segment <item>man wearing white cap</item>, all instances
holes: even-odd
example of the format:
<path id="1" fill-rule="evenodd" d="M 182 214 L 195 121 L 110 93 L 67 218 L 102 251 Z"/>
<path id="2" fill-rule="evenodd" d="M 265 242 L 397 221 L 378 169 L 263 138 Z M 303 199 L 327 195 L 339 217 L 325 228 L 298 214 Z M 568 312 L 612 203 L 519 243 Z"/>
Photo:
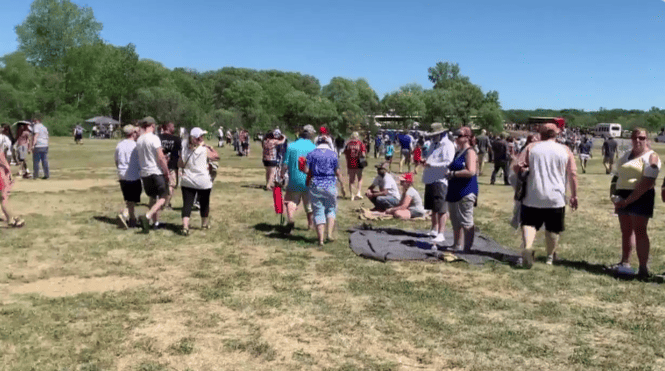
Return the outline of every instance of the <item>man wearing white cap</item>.
<path id="1" fill-rule="evenodd" d="M 168 173 L 168 167 L 166 158 L 163 151 L 161 141 L 155 133 L 156 121 L 151 117 L 146 117 L 138 122 L 145 133 L 137 139 L 137 148 L 140 167 L 140 174 L 145 193 L 150 197 L 150 210 L 143 216 L 139 217 L 141 227 L 145 233 L 149 232 L 150 225 L 149 223 L 152 219 L 154 228 L 159 228 L 159 212 L 165 203 L 169 193 L 168 186 L 168 178 L 164 175 Z"/>
<path id="2" fill-rule="evenodd" d="M 126 207 L 118 217 L 120 225 L 126 229 L 132 227 L 136 227 L 135 205 L 139 203 L 142 190 L 138 152 L 136 148 L 136 140 L 138 137 L 138 128 L 131 125 L 127 125 L 122 128 L 126 138 L 118 144 L 115 151 L 115 162 L 118 174 L 121 189 Z"/>
<path id="3" fill-rule="evenodd" d="M 446 200 L 448 184 L 447 176 L 449 171 L 448 168 L 454 158 L 455 150 L 454 145 L 448 138 L 447 132 L 445 131 L 440 123 L 433 123 L 432 129 L 433 143 L 425 162 L 422 181 L 425 185 L 425 209 L 432 211 L 432 228 L 429 235 L 433 237 L 433 242 L 437 243 L 441 243 L 445 241 L 444 232 L 448 214 L 448 206 Z"/>

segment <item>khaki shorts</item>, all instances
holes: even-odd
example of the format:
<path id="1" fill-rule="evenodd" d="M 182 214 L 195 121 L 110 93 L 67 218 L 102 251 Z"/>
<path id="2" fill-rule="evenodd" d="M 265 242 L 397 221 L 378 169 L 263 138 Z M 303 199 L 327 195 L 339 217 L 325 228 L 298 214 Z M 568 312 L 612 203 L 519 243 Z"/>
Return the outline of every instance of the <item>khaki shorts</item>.
<path id="1" fill-rule="evenodd" d="M 302 199 L 306 213 L 312 213 L 313 211 L 310 200 L 309 193 L 308 191 L 300 192 L 294 192 L 286 191 L 285 202 L 292 202 L 298 205 Z"/>
<path id="2" fill-rule="evenodd" d="M 473 217 L 474 213 L 474 206 L 477 196 L 474 193 L 467 195 L 460 200 L 456 202 L 449 202 L 448 207 L 450 214 L 450 220 L 452 225 L 455 230 L 461 227 L 470 227 L 474 225 L 474 221 Z"/>
<path id="3" fill-rule="evenodd" d="M 170 169 L 169 170 L 168 178 L 169 180 L 169 186 L 170 194 L 173 194 L 175 188 L 177 188 L 178 178 L 178 170 Z"/>

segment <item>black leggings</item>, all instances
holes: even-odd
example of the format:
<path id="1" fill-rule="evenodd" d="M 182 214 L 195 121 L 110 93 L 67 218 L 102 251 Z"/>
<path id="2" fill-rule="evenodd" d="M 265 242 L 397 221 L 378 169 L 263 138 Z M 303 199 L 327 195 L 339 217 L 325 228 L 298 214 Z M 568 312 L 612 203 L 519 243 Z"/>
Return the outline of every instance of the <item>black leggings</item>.
<path id="1" fill-rule="evenodd" d="M 183 218 L 190 217 L 192 209 L 195 199 L 197 199 L 199 203 L 200 207 L 200 214 L 202 218 L 207 218 L 209 214 L 209 210 L 210 198 L 211 189 L 200 190 L 186 187 L 181 187 L 182 191 L 183 199 L 183 206 L 181 214 Z"/>

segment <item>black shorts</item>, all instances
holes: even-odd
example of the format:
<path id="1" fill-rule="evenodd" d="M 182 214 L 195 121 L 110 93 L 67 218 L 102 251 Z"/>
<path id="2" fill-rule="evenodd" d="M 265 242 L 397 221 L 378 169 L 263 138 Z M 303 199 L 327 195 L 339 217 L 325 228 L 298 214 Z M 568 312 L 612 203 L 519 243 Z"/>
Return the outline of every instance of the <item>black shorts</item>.
<path id="1" fill-rule="evenodd" d="M 385 160 L 388 161 L 392 160 L 393 156 L 392 155 L 390 156 L 385 156 Z"/>
<path id="2" fill-rule="evenodd" d="M 77 141 L 82 139 L 82 134 L 75 134 L 75 140 Z"/>
<path id="3" fill-rule="evenodd" d="M 241 145 L 243 149 L 245 149 L 249 148 L 249 143 L 247 142 L 243 142 Z"/>
<path id="4" fill-rule="evenodd" d="M 650 189 L 643 194 L 639 199 L 623 208 L 616 210 L 617 215 L 629 215 L 640 216 L 648 218 L 653 218 L 653 213 L 655 201 L 655 193 L 654 189 Z M 631 190 L 617 190 L 615 194 L 619 196 L 623 199 L 627 199 L 633 191 Z"/>
<path id="5" fill-rule="evenodd" d="M 271 161 L 263 160 L 264 167 L 277 167 L 279 163 L 278 161 Z"/>
<path id="6" fill-rule="evenodd" d="M 546 231 L 559 234 L 565 230 L 564 222 L 565 216 L 565 207 L 557 208 L 535 208 L 522 205 L 521 210 L 521 225 L 532 226 L 538 231 L 544 223 Z"/>
<path id="7" fill-rule="evenodd" d="M 151 175 L 147 177 L 142 177 L 143 187 L 146 194 L 151 198 L 160 199 L 165 198 L 169 195 L 169 191 L 166 183 L 164 175 Z"/>
<path id="8" fill-rule="evenodd" d="M 448 212 L 448 206 L 446 200 L 447 190 L 447 186 L 440 182 L 436 182 L 425 185 L 425 194 L 424 207 L 426 210 L 430 210 L 434 213 L 444 214 Z"/>
<path id="9" fill-rule="evenodd" d="M 142 191 L 142 187 L 141 180 L 130 181 L 120 180 L 120 184 L 122 193 L 125 201 L 127 202 L 140 203 L 140 199 Z"/>

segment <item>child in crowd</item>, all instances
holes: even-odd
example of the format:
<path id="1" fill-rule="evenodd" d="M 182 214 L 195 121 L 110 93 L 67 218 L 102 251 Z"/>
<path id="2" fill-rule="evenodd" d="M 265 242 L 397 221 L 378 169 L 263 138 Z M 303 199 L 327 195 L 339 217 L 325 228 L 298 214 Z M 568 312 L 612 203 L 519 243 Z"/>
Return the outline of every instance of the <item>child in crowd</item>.
<path id="1" fill-rule="evenodd" d="M 423 160 L 422 159 L 423 147 L 424 143 L 422 139 L 417 142 L 416 147 L 413 152 L 414 172 L 414 174 L 418 174 L 417 170 L 419 165 L 421 165 Z"/>
<path id="2" fill-rule="evenodd" d="M 389 139 L 386 143 L 385 154 L 385 159 L 387 163 L 388 161 L 388 168 L 389 172 L 391 172 L 392 160 L 394 152 L 394 146 L 390 140 Z"/>

